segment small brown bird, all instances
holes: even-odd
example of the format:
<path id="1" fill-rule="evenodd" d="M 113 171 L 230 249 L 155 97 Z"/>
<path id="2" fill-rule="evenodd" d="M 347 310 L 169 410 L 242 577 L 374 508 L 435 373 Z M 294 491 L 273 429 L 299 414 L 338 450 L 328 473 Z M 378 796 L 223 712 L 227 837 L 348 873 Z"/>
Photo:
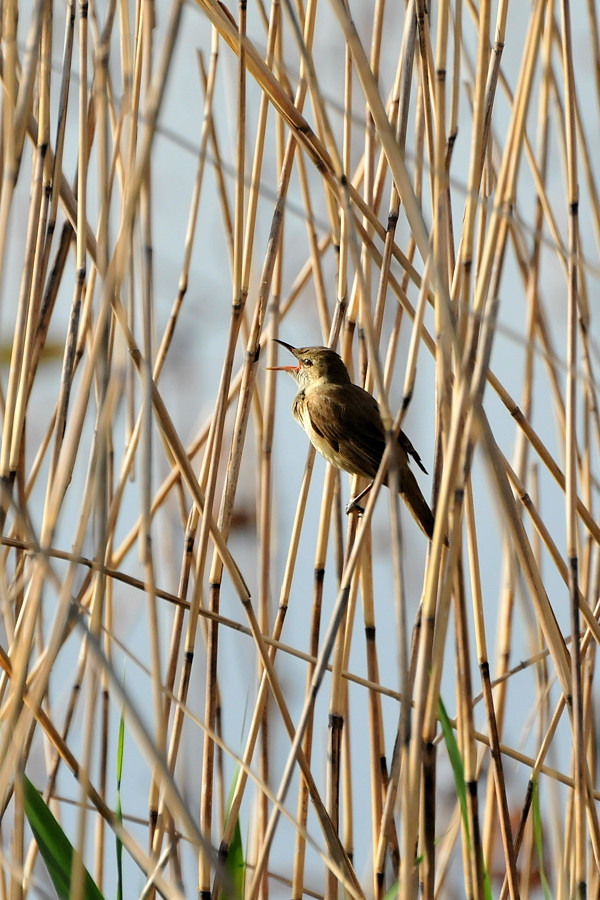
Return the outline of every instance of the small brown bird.
<path id="1" fill-rule="evenodd" d="M 348 504 L 346 511 L 363 511 L 356 503 L 371 488 L 385 450 L 385 432 L 377 402 L 366 390 L 352 383 L 345 364 L 336 352 L 326 347 L 313 347 L 297 348 L 279 340 L 277 342 L 288 349 L 297 359 L 297 366 L 272 367 L 277 371 L 287 371 L 295 380 L 300 388 L 292 407 L 294 417 L 304 429 L 313 445 L 329 463 L 352 474 L 372 479 L 368 487 Z M 398 442 L 399 491 L 413 516 L 428 538 L 433 537 L 434 517 L 409 466 L 409 455 L 413 458 L 421 470 L 426 473 L 421 458 L 404 432 L 400 430 Z"/>

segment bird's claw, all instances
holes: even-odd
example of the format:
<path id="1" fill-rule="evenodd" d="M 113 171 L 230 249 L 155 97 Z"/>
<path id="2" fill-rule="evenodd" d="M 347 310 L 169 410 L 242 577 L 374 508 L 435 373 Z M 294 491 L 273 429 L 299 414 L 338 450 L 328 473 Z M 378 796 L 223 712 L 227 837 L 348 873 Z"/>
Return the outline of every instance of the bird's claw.
<path id="1" fill-rule="evenodd" d="M 346 514 L 349 515 L 355 511 L 361 517 L 364 513 L 364 507 L 360 506 L 355 500 L 350 500 L 347 504 L 345 510 Z"/>

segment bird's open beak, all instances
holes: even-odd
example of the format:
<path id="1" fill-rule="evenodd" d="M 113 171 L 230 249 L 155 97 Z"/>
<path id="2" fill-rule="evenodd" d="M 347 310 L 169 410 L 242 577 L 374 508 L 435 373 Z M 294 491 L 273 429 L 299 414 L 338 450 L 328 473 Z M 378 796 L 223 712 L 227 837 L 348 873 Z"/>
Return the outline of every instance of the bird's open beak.
<path id="1" fill-rule="evenodd" d="M 268 367 L 264 367 L 268 371 L 278 371 L 295 372 L 299 372 L 300 368 L 300 361 L 298 364 L 294 366 Z M 295 355 L 296 348 L 289 344 L 283 341 L 278 339 L 274 339 L 274 341 L 285 347 L 287 349 L 293 354 Z"/>

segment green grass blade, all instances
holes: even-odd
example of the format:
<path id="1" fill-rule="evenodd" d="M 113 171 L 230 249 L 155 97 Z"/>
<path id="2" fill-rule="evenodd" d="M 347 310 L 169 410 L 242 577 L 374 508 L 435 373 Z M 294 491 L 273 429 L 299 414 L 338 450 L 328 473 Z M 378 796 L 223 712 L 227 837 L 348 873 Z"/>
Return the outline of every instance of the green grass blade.
<path id="1" fill-rule="evenodd" d="M 462 758 L 447 711 L 440 696 L 438 706 L 438 715 L 446 747 L 453 772 L 455 783 L 469 855 L 472 851 L 472 843 L 469 826 L 467 799 L 467 791 Z M 486 900 L 492 900 L 491 886 L 484 859 L 483 861 L 483 873 L 484 889 Z"/>
<path id="2" fill-rule="evenodd" d="M 74 851 L 72 845 L 42 797 L 27 776 L 23 776 L 24 784 L 25 814 L 55 889 L 60 900 L 69 900 L 71 875 Z M 84 900 L 103 900 L 103 896 L 87 870 L 84 868 L 84 885 L 83 894 Z"/>
<path id="3" fill-rule="evenodd" d="M 399 885 L 399 881 L 395 881 L 391 887 L 387 890 L 382 900 L 394 900 L 394 898 L 398 896 Z"/>
<path id="4" fill-rule="evenodd" d="M 542 887 L 546 900 L 551 900 L 551 895 L 548 883 L 545 875 L 543 853 L 543 844 L 542 825 L 539 802 L 539 788 L 537 780 L 533 780 L 532 807 L 534 837 L 537 854 Z"/>
<path id="5" fill-rule="evenodd" d="M 230 881 L 234 896 L 229 900 L 240 900 L 244 897 L 246 869 L 242 841 L 239 817 L 236 823 L 231 843 L 225 864 L 225 868 Z"/>
<path id="6" fill-rule="evenodd" d="M 459 804 L 469 852 L 471 852 L 472 842 L 469 827 L 466 787 L 462 757 L 455 738 L 454 732 L 441 697 L 439 697 L 438 714 L 450 762 L 452 767 Z"/>
<path id="7" fill-rule="evenodd" d="M 224 885 L 224 892 L 227 896 L 231 890 L 233 896 L 229 896 L 229 900 L 240 900 L 244 897 L 246 868 L 244 856 L 239 816 L 236 822 L 231 842 L 225 862 L 225 869 L 228 876 L 229 884 Z M 236 767 L 230 788 L 227 806 L 227 812 L 229 810 L 238 776 L 238 767 Z"/>
<path id="8" fill-rule="evenodd" d="M 122 825 L 122 816 L 121 793 L 120 793 L 123 762 L 125 724 L 123 713 L 120 718 L 117 752 L 117 778 L 116 801 L 116 818 L 118 823 Z M 120 837 L 116 834 L 116 854 L 117 876 L 117 890 L 116 894 L 117 900 L 123 900 L 123 846 Z"/>

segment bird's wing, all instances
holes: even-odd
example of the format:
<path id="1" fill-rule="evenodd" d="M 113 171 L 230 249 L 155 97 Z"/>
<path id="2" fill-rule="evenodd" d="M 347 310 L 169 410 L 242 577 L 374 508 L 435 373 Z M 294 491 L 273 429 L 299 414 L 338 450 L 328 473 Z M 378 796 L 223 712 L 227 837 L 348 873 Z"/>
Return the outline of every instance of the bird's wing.
<path id="1" fill-rule="evenodd" d="M 398 437 L 398 442 L 406 452 L 409 455 L 413 458 L 420 469 L 427 475 L 427 471 L 418 453 L 415 449 L 407 435 L 401 430 Z"/>
<path id="2" fill-rule="evenodd" d="M 373 478 L 377 471 L 385 446 L 384 432 L 378 407 L 374 398 L 356 384 L 351 386 L 323 385 L 312 396 L 309 392 L 306 398 L 306 407 L 313 429 L 327 442 L 338 459 L 340 466 L 351 473 Z"/>

